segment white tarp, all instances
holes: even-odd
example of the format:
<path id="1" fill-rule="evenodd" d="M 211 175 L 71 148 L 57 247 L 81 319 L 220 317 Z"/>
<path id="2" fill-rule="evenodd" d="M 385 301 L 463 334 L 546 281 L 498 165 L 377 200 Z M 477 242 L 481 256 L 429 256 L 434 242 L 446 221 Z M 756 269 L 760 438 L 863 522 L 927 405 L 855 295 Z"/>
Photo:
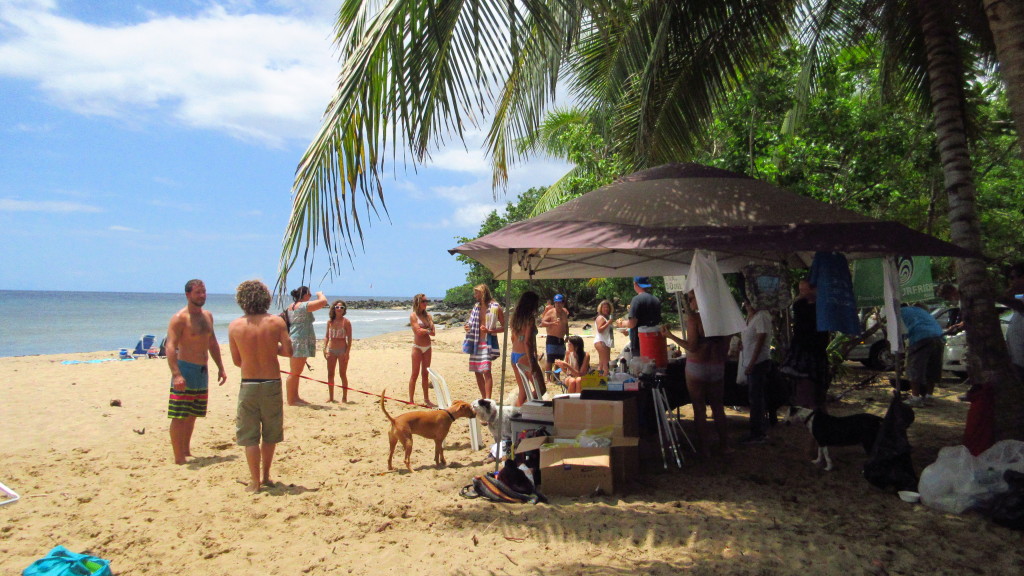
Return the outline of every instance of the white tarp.
<path id="1" fill-rule="evenodd" d="M 718 266 L 716 256 L 712 253 L 696 249 L 686 280 L 684 291 L 694 290 L 697 301 L 698 310 L 702 312 L 701 319 L 706 336 L 725 336 L 739 333 L 745 328 L 745 320 Z"/>

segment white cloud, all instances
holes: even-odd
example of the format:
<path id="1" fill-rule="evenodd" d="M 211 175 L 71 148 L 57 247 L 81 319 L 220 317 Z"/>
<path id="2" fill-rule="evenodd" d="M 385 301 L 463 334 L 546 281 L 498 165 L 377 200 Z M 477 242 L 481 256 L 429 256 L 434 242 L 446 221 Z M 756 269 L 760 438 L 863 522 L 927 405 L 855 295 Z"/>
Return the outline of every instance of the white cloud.
<path id="1" fill-rule="evenodd" d="M 454 224 L 461 227 L 469 227 L 474 230 L 478 230 L 481 224 L 490 212 L 497 208 L 492 204 L 472 204 L 467 206 L 458 207 L 452 215 L 452 219 Z"/>
<path id="2" fill-rule="evenodd" d="M 479 148 L 466 150 L 456 143 L 441 151 L 433 154 L 427 163 L 428 167 L 450 171 L 480 174 L 489 174 L 491 170 L 490 164 L 485 155 L 483 150 Z"/>
<path id="3" fill-rule="evenodd" d="M 549 186 L 555 183 L 571 169 L 573 165 L 557 160 L 527 159 L 512 166 L 509 172 L 508 190 L 510 195 L 514 196 L 532 187 Z"/>
<path id="4" fill-rule="evenodd" d="M 184 212 L 196 212 L 203 209 L 199 206 L 177 201 L 165 200 L 157 198 L 151 198 L 148 202 L 149 205 L 159 208 L 164 208 L 176 210 Z"/>
<path id="5" fill-rule="evenodd" d="M 123 232 L 136 233 L 141 232 L 141 230 L 133 228 L 117 225 L 108 226 L 108 230 L 119 232 Z"/>
<path id="6" fill-rule="evenodd" d="M 181 186 L 179 182 L 171 178 L 160 176 L 154 176 L 153 179 L 154 182 L 165 186 L 177 188 Z"/>
<path id="7" fill-rule="evenodd" d="M 467 203 L 483 202 L 489 199 L 493 202 L 493 194 L 491 189 L 489 180 L 478 180 L 464 185 L 433 186 L 429 189 L 438 197 L 457 203 L 469 202 Z"/>
<path id="8" fill-rule="evenodd" d="M 48 133 L 52 132 L 54 127 L 53 124 L 48 123 L 40 124 L 35 124 L 17 123 L 9 128 L 9 131 L 19 133 Z"/>
<path id="9" fill-rule="evenodd" d="M 47 201 L 30 201 L 0 198 L 0 212 L 35 212 L 58 213 L 94 213 L 103 212 L 103 209 L 93 206 L 85 204 L 73 202 Z"/>
<path id="10" fill-rule="evenodd" d="M 32 80 L 57 105 L 77 113 L 115 117 L 134 122 L 155 110 L 187 126 L 223 131 L 239 138 L 281 147 L 289 139 L 308 139 L 315 129 L 332 92 L 339 66 L 331 48 L 331 20 L 318 15 L 307 21 L 293 15 L 235 14 L 216 4 L 193 16 L 152 15 L 147 21 L 125 25 L 94 25 L 62 16 L 54 2 L 0 2 L 0 26 L 6 33 L 0 47 L 0 75 Z M 286 9 L 295 2 L 278 3 Z"/>

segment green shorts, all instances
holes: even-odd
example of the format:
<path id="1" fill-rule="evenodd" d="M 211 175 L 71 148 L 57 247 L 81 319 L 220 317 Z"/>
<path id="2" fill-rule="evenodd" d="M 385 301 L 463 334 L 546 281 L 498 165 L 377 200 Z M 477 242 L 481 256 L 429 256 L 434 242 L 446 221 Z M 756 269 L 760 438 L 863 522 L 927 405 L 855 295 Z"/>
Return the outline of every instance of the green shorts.
<path id="1" fill-rule="evenodd" d="M 237 408 L 236 431 L 236 443 L 241 446 L 255 446 L 261 444 L 275 444 L 283 441 L 283 402 L 280 379 L 272 380 L 243 380 L 240 386 Z"/>

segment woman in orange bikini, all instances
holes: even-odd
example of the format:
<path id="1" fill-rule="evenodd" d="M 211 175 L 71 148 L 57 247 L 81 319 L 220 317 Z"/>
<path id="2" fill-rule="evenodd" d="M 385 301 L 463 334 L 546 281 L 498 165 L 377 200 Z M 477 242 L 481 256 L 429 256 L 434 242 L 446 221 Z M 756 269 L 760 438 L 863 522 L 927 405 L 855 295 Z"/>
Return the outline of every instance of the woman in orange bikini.
<path id="1" fill-rule="evenodd" d="M 417 377 L 421 378 L 423 391 L 424 405 L 431 407 L 435 406 L 429 399 L 429 386 L 428 371 L 431 361 L 431 339 L 435 334 L 435 327 L 431 315 L 425 310 L 430 302 L 424 294 L 416 294 L 413 301 L 413 310 L 409 318 L 409 324 L 414 335 L 414 341 L 411 354 L 412 370 L 409 382 L 409 403 L 414 402 L 415 388 Z"/>
<path id="2" fill-rule="evenodd" d="M 352 340 L 351 322 L 346 318 L 347 306 L 343 300 L 336 300 L 330 307 L 329 317 L 324 342 L 324 353 L 328 366 L 329 402 L 335 402 L 334 395 L 335 370 L 337 367 L 342 383 L 342 402 L 347 404 L 347 392 L 348 388 L 347 369 Z"/>

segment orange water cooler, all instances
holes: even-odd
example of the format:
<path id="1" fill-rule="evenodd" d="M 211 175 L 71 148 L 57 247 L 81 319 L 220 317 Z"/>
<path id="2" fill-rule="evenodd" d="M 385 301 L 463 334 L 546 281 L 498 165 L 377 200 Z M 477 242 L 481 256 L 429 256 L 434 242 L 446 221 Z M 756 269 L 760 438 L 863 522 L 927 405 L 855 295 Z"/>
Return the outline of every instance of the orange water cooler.
<path id="1" fill-rule="evenodd" d="M 638 327 L 639 349 L 639 355 L 654 360 L 656 368 L 666 368 L 668 360 L 666 338 L 660 332 L 659 327 Z"/>

